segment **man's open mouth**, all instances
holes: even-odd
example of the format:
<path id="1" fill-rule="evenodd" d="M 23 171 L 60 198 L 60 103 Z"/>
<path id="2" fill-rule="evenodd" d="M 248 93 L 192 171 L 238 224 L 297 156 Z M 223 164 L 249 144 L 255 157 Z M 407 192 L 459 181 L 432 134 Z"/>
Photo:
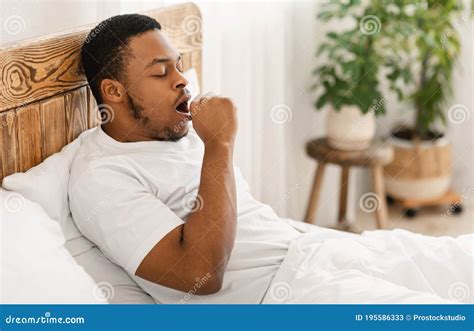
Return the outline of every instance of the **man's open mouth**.
<path id="1" fill-rule="evenodd" d="M 186 114 L 190 114 L 189 105 L 190 96 L 189 94 L 185 94 L 178 100 L 178 104 L 176 107 L 176 111 L 182 113 Z"/>
<path id="2" fill-rule="evenodd" d="M 176 111 L 183 113 L 189 114 L 189 110 L 188 101 L 185 101 L 181 103 L 176 107 Z"/>

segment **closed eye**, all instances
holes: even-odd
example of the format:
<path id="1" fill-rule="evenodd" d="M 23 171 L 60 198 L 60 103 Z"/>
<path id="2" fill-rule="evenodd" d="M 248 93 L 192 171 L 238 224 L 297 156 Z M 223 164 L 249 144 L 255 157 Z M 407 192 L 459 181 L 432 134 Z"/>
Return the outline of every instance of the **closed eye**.
<path id="1" fill-rule="evenodd" d="M 181 58 L 176 64 L 176 66 L 175 67 L 178 72 L 183 73 L 183 67 Z M 162 78 L 166 76 L 167 74 L 167 72 L 163 73 L 165 74 L 159 75 L 152 75 L 152 77 L 158 78 Z"/>

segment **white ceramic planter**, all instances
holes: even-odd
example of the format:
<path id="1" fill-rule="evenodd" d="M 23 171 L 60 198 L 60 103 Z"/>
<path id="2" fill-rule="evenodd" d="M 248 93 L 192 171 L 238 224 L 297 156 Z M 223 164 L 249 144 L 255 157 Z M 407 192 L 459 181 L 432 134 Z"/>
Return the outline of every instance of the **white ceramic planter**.
<path id="1" fill-rule="evenodd" d="M 363 114 L 357 106 L 344 106 L 338 111 L 331 108 L 328 112 L 326 118 L 326 133 L 329 145 L 337 149 L 353 151 L 358 150 L 362 150 L 368 148 L 375 134 L 375 119 L 374 112 L 370 110 L 367 114 Z"/>
<path id="2" fill-rule="evenodd" d="M 432 142 L 422 142 L 419 146 L 419 150 L 415 154 L 415 146 L 413 142 L 391 137 L 389 140 L 394 148 L 394 161 L 385 168 L 385 184 L 386 192 L 393 197 L 401 199 L 420 200 L 429 200 L 439 198 L 449 190 L 451 181 L 452 171 L 452 165 L 451 146 L 446 138 L 438 139 Z"/>

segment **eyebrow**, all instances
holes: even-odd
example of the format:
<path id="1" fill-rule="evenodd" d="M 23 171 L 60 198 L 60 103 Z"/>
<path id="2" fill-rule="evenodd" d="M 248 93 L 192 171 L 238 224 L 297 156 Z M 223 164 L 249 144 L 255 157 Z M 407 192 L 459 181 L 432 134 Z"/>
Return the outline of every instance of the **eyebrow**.
<path id="1" fill-rule="evenodd" d="M 165 58 L 154 58 L 150 63 L 146 65 L 146 68 L 148 68 L 156 64 L 161 63 L 168 62 L 172 61 L 172 59 L 167 57 Z M 176 62 L 178 62 L 182 59 L 181 55 L 179 55 Z"/>

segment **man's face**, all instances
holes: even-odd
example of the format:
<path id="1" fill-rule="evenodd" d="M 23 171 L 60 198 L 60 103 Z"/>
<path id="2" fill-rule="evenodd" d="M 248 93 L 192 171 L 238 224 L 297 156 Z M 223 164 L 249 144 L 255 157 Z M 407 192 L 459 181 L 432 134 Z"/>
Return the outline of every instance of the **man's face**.
<path id="1" fill-rule="evenodd" d="M 185 88 L 188 83 L 182 74 L 182 62 L 180 56 L 173 48 L 163 33 L 157 30 L 152 30 L 132 38 L 128 45 L 132 54 L 128 59 L 128 63 L 125 66 L 127 81 L 125 86 L 127 93 L 126 101 L 136 128 L 145 136 L 158 140 L 178 140 L 186 135 L 188 131 L 188 116 L 182 112 L 188 112 L 187 103 L 190 97 L 189 93 Z"/>

